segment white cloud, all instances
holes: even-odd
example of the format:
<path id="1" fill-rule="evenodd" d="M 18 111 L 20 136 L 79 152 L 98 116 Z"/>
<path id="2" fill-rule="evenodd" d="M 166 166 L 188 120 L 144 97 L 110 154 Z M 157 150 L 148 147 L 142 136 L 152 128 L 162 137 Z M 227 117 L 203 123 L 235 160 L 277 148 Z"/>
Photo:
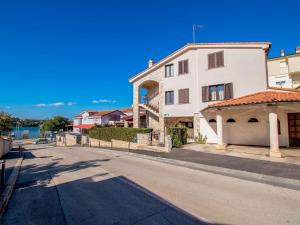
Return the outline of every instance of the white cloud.
<path id="1" fill-rule="evenodd" d="M 102 103 L 114 103 L 118 102 L 115 100 L 103 99 L 99 99 L 98 100 L 94 100 L 91 102 L 95 104 Z"/>
<path id="2" fill-rule="evenodd" d="M 39 107 L 46 107 L 46 104 L 42 103 L 38 104 L 36 104 L 32 106 Z"/>
<path id="3" fill-rule="evenodd" d="M 49 104 L 49 106 L 57 107 L 64 106 L 64 103 L 62 102 L 57 102 Z"/>
<path id="4" fill-rule="evenodd" d="M 75 102 L 68 102 L 67 104 L 68 106 L 72 106 L 78 104 Z"/>

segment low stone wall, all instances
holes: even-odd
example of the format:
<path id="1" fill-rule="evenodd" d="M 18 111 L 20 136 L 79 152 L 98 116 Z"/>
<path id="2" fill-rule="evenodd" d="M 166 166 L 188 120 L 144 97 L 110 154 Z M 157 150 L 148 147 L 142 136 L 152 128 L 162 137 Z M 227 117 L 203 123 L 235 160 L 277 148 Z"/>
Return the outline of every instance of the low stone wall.
<path id="1" fill-rule="evenodd" d="M 94 147 L 111 148 L 127 149 L 131 149 L 134 150 L 138 149 L 138 145 L 137 143 L 129 142 L 118 140 L 114 140 L 114 139 L 110 142 L 96 139 L 90 138 L 89 139 L 89 146 Z"/>
<path id="2" fill-rule="evenodd" d="M 64 135 L 56 135 L 56 145 L 62 147 L 62 146 L 66 146 L 65 141 L 66 140 Z"/>
<path id="3" fill-rule="evenodd" d="M 151 143 L 151 134 L 149 133 L 140 133 L 142 134 L 137 134 L 137 143 L 140 145 L 150 145 Z"/>
<path id="4" fill-rule="evenodd" d="M 9 152 L 12 148 L 12 140 L 10 138 L 6 138 L 0 137 L 0 158 L 1 158 Z"/>
<path id="5" fill-rule="evenodd" d="M 82 135 L 81 138 L 81 145 L 85 145 L 89 144 L 89 140 L 88 142 L 89 137 L 86 135 Z"/>

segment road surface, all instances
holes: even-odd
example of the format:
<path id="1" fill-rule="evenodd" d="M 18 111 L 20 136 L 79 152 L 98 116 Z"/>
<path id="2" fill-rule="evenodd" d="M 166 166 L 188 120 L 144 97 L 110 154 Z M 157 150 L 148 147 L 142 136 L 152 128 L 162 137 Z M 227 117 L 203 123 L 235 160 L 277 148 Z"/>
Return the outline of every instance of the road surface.
<path id="1" fill-rule="evenodd" d="M 126 155 L 122 153 L 113 153 L 108 150 L 104 152 L 88 148 L 76 148 L 48 147 L 35 146 L 31 151 L 27 152 L 15 191 L 4 216 L 1 221 L 2 225 L 27 224 L 61 224 L 116 225 L 135 224 L 142 225 L 187 224 L 191 225 L 196 224 L 273 224 L 300 224 L 300 191 L 269 185 L 172 165 Z"/>

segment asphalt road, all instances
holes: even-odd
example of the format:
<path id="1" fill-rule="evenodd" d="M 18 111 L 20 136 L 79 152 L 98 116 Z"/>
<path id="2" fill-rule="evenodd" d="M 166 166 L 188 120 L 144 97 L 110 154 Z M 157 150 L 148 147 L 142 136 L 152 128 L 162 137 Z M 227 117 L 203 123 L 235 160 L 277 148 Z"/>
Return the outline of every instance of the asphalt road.
<path id="1" fill-rule="evenodd" d="M 300 191 L 210 173 L 176 166 L 126 155 L 122 153 L 98 152 L 85 151 L 86 148 L 47 148 L 35 146 L 35 150 L 27 152 L 14 194 L 0 224 L 63 224 L 114 225 L 137 224 L 142 225 L 163 224 L 262 224 L 300 224 Z"/>

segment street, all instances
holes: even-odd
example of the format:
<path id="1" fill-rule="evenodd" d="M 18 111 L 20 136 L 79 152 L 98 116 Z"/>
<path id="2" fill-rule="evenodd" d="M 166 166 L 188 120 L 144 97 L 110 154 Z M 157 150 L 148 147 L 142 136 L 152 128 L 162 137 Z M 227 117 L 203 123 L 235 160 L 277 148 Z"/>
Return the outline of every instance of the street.
<path id="1" fill-rule="evenodd" d="M 114 225 L 137 224 L 141 225 L 164 224 L 258 224 L 262 225 L 267 224 L 300 224 L 300 191 L 206 172 L 139 158 L 119 153 L 113 153 L 108 150 L 100 151 L 96 149 L 79 147 L 55 147 L 38 145 L 27 152 L 16 186 L 16 189 L 10 201 L 6 212 L 0 223 L 4 225 L 27 224 L 89 224 Z"/>

